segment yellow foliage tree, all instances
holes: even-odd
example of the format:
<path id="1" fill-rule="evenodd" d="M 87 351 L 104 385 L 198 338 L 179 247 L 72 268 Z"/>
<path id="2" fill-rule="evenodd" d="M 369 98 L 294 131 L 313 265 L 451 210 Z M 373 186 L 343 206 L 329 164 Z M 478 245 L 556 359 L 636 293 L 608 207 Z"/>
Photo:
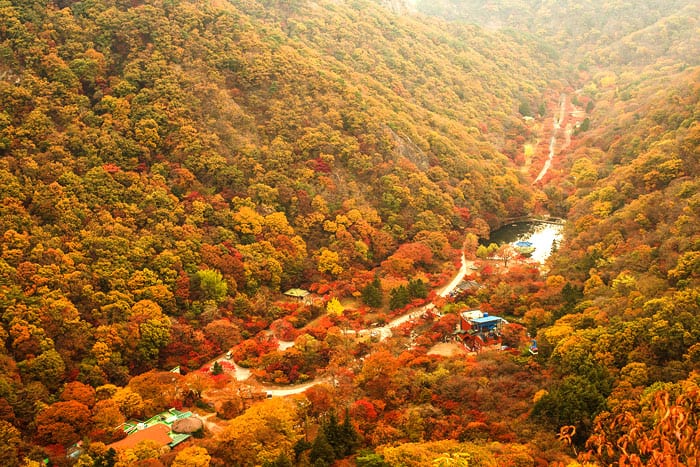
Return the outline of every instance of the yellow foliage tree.
<path id="1" fill-rule="evenodd" d="M 221 458 L 227 465 L 252 466 L 272 462 L 282 454 L 291 456 L 294 443 L 300 438 L 299 428 L 301 424 L 298 419 L 294 402 L 283 398 L 272 398 L 254 405 L 243 414 L 233 419 L 218 437 L 217 450 L 217 457 Z"/>
<path id="2" fill-rule="evenodd" d="M 339 316 L 343 314 L 344 308 L 340 302 L 337 297 L 333 297 L 327 304 L 326 308 L 329 315 L 334 316 Z"/>
<path id="3" fill-rule="evenodd" d="M 343 268 L 340 264 L 340 258 L 338 253 L 334 251 L 330 250 L 326 248 L 322 248 L 318 258 L 318 268 L 319 272 L 323 273 L 327 273 L 332 275 L 337 276 L 343 272 Z"/>
<path id="4" fill-rule="evenodd" d="M 179 452 L 171 465 L 173 467 L 208 467 L 210 464 L 211 458 L 206 449 L 198 446 L 190 446 Z"/>
<path id="5" fill-rule="evenodd" d="M 129 388 L 120 388 L 113 394 L 112 398 L 118 405 L 122 413 L 127 417 L 138 417 L 143 413 L 144 407 L 143 401 L 140 395 L 134 392 Z"/>
<path id="6" fill-rule="evenodd" d="M 137 444 L 134 448 L 121 451 L 118 454 L 117 462 L 115 463 L 115 467 L 127 467 L 140 464 L 144 461 L 154 459 L 158 459 L 162 453 L 161 447 L 154 441 L 150 440 L 143 440 Z M 164 450 L 168 450 L 167 446 Z"/>
<path id="7" fill-rule="evenodd" d="M 244 235 L 259 235 L 262 231 L 265 219 L 253 209 L 247 206 L 242 206 L 237 212 L 233 214 L 233 219 L 235 223 L 234 229 L 238 232 Z M 271 219 L 272 221 L 276 219 Z"/>

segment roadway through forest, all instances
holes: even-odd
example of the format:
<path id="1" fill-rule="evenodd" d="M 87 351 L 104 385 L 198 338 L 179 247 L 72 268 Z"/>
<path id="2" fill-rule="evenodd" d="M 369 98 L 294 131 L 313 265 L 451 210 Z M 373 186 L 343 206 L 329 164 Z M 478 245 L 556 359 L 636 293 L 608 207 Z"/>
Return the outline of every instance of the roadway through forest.
<path id="1" fill-rule="evenodd" d="M 389 338 L 393 335 L 392 330 L 411 320 L 422 316 L 425 312 L 435 308 L 434 303 L 430 303 L 411 310 L 395 318 L 384 326 L 354 331 L 345 331 L 360 334 L 376 335 L 380 341 Z M 262 384 L 259 389 L 274 397 L 282 397 L 301 393 L 316 385 L 330 381 L 329 377 L 318 377 L 303 384 L 280 387 L 273 385 Z M 446 297 L 454 290 L 475 265 L 474 261 L 467 260 L 464 252 L 462 252 L 460 268 L 450 282 L 437 293 L 438 297 Z M 215 361 L 224 361 L 233 366 L 232 376 L 239 382 L 243 382 L 249 379 L 252 374 L 251 370 L 242 367 L 233 361 L 226 358 L 226 353 L 206 364 L 203 368 L 211 367 Z M 294 342 L 280 341 L 279 348 L 283 350 L 292 346 Z"/>
<path id="2" fill-rule="evenodd" d="M 422 316 L 425 312 L 435 308 L 434 303 L 429 303 L 418 308 L 409 311 L 395 318 L 384 326 L 356 331 L 345 331 L 346 333 L 369 334 L 377 337 L 380 341 L 389 338 L 393 335 L 392 329 L 396 328 L 411 320 Z M 559 99 L 559 112 L 553 116 L 553 130 L 550 140 L 548 157 L 542 169 L 533 183 L 539 183 L 548 172 L 554 159 L 558 137 L 562 126 L 566 119 L 567 95 L 562 93 Z M 261 389 L 272 396 L 287 396 L 301 393 L 314 386 L 329 381 L 328 377 L 320 377 L 303 384 L 282 387 L 262 384 Z M 464 252 L 462 252 L 460 268 L 450 282 L 438 292 L 438 296 L 443 298 L 449 295 L 464 279 L 468 273 L 475 265 L 474 261 L 467 260 Z M 235 371 L 234 375 L 237 381 L 246 381 L 251 375 L 251 371 L 241 367 L 234 362 L 230 361 L 234 365 Z M 566 137 L 566 147 L 570 143 L 571 126 L 569 122 L 565 127 Z M 292 346 L 294 342 L 280 341 L 280 351 Z"/>
<path id="3" fill-rule="evenodd" d="M 566 116 L 566 112 L 567 94 L 561 93 L 559 101 L 559 115 L 553 115 L 553 128 L 550 140 L 548 157 L 542 169 L 533 183 L 536 184 L 542 180 L 549 170 L 555 155 L 556 143 L 561 126 Z M 570 127 L 567 125 L 567 142 L 569 141 L 570 135 Z"/>
<path id="4" fill-rule="evenodd" d="M 425 312 L 435 308 L 434 303 L 429 303 L 418 308 L 413 309 L 395 318 L 384 326 L 358 330 L 348 330 L 343 332 L 361 335 L 366 334 L 377 337 L 380 341 L 389 338 L 393 335 L 392 330 L 415 318 L 422 316 Z M 555 155 L 557 140 L 562 124 L 566 118 L 567 94 L 561 93 L 559 100 L 559 113 L 553 116 L 553 130 L 550 140 L 548 157 L 542 169 L 533 183 L 537 183 L 542 180 L 549 170 Z M 280 397 L 302 393 L 311 387 L 329 381 L 328 377 L 319 377 L 303 384 L 282 387 L 263 384 L 259 387 L 272 396 Z M 437 293 L 439 297 L 443 298 L 449 295 L 459 284 L 474 266 L 474 261 L 467 260 L 463 251 L 460 268 L 450 282 Z M 243 382 L 249 379 L 252 374 L 251 370 L 240 366 L 232 360 L 227 359 L 225 355 L 221 355 L 201 368 L 211 367 L 215 361 L 225 361 L 233 366 L 232 376 L 239 382 Z M 295 344 L 289 341 L 279 341 L 279 350 L 285 350 Z M 567 146 L 570 138 L 571 125 L 567 124 L 566 128 Z"/>

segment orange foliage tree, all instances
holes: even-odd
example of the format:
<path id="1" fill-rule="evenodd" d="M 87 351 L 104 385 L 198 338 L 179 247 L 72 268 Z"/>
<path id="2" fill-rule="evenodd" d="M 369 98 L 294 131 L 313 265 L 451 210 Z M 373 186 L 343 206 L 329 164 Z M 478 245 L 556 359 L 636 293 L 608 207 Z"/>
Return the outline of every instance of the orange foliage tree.
<path id="1" fill-rule="evenodd" d="M 654 394 L 648 412 L 639 414 L 626 410 L 615 415 L 605 412 L 597 418 L 593 434 L 590 437 L 587 446 L 590 450 L 580 456 L 585 460 L 595 460 L 604 464 L 615 462 L 622 467 L 640 467 L 645 465 L 684 466 L 696 465 L 700 455 L 700 389 L 693 381 L 686 381 L 681 393 L 675 398 L 666 390 L 659 390 Z"/>

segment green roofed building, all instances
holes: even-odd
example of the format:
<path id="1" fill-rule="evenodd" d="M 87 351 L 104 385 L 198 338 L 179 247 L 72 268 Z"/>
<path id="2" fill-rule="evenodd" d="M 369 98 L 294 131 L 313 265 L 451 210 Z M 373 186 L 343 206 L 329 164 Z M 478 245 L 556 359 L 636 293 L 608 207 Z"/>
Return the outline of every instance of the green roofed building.
<path id="1" fill-rule="evenodd" d="M 192 434 L 173 431 L 173 425 L 180 420 L 187 419 L 193 415 L 192 412 L 181 412 L 173 408 L 169 410 L 161 413 L 151 418 L 144 422 L 134 421 L 130 421 L 124 424 L 123 429 L 127 434 L 126 438 L 108 445 L 116 450 L 121 450 L 135 447 L 140 442 L 146 440 L 153 441 L 162 446 L 168 446 L 172 448 L 183 441 L 189 438 Z"/>

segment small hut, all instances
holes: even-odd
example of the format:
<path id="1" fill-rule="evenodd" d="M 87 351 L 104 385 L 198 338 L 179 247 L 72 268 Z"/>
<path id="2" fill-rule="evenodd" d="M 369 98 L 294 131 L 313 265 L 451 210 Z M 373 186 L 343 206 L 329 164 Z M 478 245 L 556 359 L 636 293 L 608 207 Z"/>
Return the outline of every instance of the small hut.
<path id="1" fill-rule="evenodd" d="M 310 294 L 310 292 L 306 290 L 297 288 L 293 288 L 284 292 L 284 295 L 293 298 L 297 299 L 299 301 L 305 301 L 305 300 Z"/>

